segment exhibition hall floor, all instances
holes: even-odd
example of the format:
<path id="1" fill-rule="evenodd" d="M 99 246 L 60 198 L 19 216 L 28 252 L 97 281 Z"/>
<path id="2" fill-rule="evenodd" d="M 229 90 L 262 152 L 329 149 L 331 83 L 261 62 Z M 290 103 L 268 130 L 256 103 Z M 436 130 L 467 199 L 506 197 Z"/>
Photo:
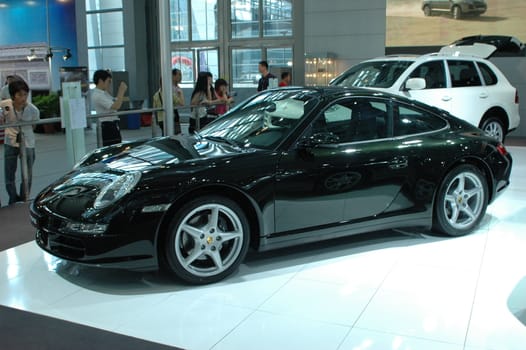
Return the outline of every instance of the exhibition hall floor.
<path id="1" fill-rule="evenodd" d="M 41 251 L 33 241 L 0 252 L 0 304 L 6 306 L 171 346 L 187 349 L 259 349 L 420 350 L 523 350 L 526 342 L 526 147 L 508 147 L 514 158 L 512 181 L 507 191 L 492 204 L 478 230 L 464 237 L 448 238 L 411 230 L 407 232 L 386 231 L 260 254 L 251 253 L 237 273 L 220 283 L 198 287 L 184 285 L 163 274 L 111 270 L 80 266 L 57 259 Z"/>

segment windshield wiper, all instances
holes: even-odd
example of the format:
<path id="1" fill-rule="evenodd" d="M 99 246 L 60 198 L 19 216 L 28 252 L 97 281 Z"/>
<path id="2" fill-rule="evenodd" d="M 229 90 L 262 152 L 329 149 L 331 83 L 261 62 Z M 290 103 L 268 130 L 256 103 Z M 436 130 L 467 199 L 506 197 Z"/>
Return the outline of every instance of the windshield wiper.
<path id="1" fill-rule="evenodd" d="M 220 136 L 206 135 L 208 136 L 204 136 L 204 138 L 211 141 L 225 143 L 235 148 L 241 148 L 239 144 L 235 141 L 231 139 L 228 139 Z"/>

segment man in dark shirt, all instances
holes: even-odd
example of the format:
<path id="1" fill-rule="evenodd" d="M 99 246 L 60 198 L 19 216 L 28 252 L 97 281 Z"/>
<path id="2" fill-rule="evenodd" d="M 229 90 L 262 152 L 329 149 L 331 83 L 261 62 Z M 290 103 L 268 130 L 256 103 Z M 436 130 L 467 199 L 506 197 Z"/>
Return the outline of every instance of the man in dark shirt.
<path id="1" fill-rule="evenodd" d="M 257 92 L 265 90 L 269 88 L 269 80 L 272 79 L 276 79 L 276 77 L 268 71 L 268 65 L 267 61 L 260 61 L 258 67 L 258 69 L 262 76 L 259 80 L 258 85 Z"/>

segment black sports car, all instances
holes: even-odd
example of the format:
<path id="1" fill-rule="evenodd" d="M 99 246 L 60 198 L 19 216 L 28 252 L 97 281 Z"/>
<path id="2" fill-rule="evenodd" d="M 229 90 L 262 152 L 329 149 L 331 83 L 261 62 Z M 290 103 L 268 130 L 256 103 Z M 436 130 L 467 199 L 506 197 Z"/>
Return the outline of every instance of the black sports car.
<path id="1" fill-rule="evenodd" d="M 43 190 L 31 205 L 32 220 L 37 229 L 36 240 L 40 247 L 55 256 L 75 262 L 133 269 L 155 269 L 163 265 L 185 281 L 198 284 L 221 280 L 233 272 L 243 260 L 250 246 L 257 250 L 265 250 L 381 229 L 422 226 L 453 236 L 466 234 L 474 229 L 485 214 L 486 208 L 509 184 L 512 160 L 503 145 L 484 135 L 482 131 L 440 110 L 396 96 L 366 89 L 326 88 L 289 88 L 265 91 L 243 102 L 229 113 L 194 135 L 159 138 L 102 148 L 90 154 L 72 171 Z"/>

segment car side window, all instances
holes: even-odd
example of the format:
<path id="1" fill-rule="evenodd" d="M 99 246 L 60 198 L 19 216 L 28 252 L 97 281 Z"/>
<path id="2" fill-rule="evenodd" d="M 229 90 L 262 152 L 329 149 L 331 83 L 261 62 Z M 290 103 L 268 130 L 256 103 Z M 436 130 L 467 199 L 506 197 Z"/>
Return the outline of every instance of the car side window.
<path id="1" fill-rule="evenodd" d="M 424 78 L 426 82 L 426 89 L 446 88 L 446 78 L 444 66 L 442 59 L 437 61 L 426 62 L 420 65 L 410 74 L 409 78 Z"/>
<path id="2" fill-rule="evenodd" d="M 394 119 L 393 128 L 394 136 L 403 136 L 423 133 L 441 129 L 447 125 L 447 122 L 443 119 L 426 111 L 411 106 L 401 105 L 397 105 L 394 109 Z"/>
<path id="3" fill-rule="evenodd" d="M 480 62 L 476 62 L 481 72 L 483 78 L 486 85 L 496 85 L 498 81 L 498 78 L 490 67 L 484 63 Z"/>
<path id="4" fill-rule="evenodd" d="M 337 137 L 339 143 L 344 143 L 377 139 L 387 137 L 387 102 L 372 100 L 365 98 L 354 98 L 352 99 L 340 101 L 332 105 L 324 111 L 320 117 L 313 123 L 313 133 L 322 132 L 327 132 L 331 133 Z"/>
<path id="5" fill-rule="evenodd" d="M 481 80 L 475 66 L 474 62 L 470 61 L 458 60 L 448 60 L 448 66 L 451 78 L 452 83 L 452 87 L 461 87 L 480 86 L 482 85 Z"/>

